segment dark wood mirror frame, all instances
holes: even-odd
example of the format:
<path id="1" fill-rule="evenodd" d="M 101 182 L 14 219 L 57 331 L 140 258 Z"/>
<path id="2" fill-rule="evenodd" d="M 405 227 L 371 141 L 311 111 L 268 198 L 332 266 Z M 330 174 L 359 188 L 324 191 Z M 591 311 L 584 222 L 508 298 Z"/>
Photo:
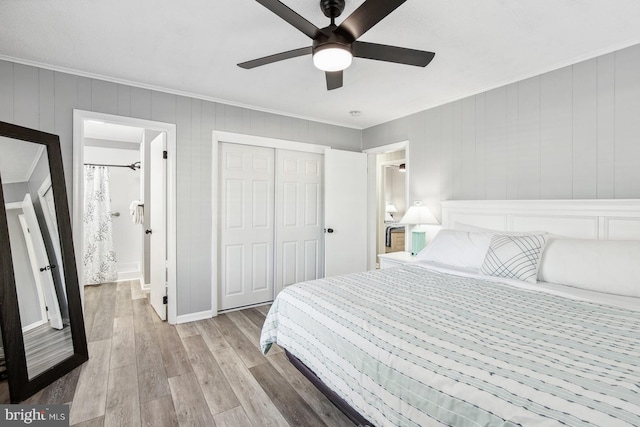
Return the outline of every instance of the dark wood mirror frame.
<path id="1" fill-rule="evenodd" d="M 66 190 L 59 137 L 55 135 L 3 122 L 0 122 L 0 136 L 44 145 L 48 156 L 52 187 L 59 232 L 65 277 L 64 277 L 69 309 L 69 318 L 74 351 L 73 355 L 32 379 L 28 378 L 25 349 L 21 325 L 10 245 L 6 211 L 0 176 L 0 321 L 9 385 L 11 402 L 16 403 L 24 400 L 88 360 L 88 352 L 72 237 L 72 232 Z"/>

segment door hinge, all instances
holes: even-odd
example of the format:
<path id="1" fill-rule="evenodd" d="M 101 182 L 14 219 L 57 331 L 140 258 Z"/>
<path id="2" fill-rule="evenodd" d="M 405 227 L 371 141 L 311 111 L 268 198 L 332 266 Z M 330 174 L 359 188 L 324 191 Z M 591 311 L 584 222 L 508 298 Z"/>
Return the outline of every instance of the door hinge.
<path id="1" fill-rule="evenodd" d="M 163 159 L 167 159 L 168 157 L 168 153 L 165 149 L 165 151 L 163 151 Z"/>
<path id="2" fill-rule="evenodd" d="M 168 296 L 163 296 L 163 304 L 166 304 L 164 305 L 168 304 Z"/>

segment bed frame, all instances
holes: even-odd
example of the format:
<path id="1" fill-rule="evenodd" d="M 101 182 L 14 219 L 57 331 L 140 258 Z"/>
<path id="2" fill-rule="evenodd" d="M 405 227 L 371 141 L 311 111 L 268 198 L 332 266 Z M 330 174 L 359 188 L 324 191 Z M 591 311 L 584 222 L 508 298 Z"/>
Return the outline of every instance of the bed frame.
<path id="1" fill-rule="evenodd" d="M 640 199 L 601 200 L 558 200 L 458 201 L 442 201 L 442 228 L 453 228 L 457 225 L 462 224 L 502 231 L 545 231 L 561 237 L 607 240 L 640 240 Z M 337 407 L 358 426 L 372 426 L 368 421 L 318 378 L 310 369 L 294 356 L 285 350 L 286 355 L 290 362 L 307 378 Z"/>

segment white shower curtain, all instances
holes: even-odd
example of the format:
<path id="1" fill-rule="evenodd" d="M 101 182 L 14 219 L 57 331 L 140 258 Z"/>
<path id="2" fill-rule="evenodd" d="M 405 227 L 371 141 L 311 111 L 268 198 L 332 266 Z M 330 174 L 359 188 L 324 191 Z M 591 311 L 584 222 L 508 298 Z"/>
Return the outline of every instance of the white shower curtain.
<path id="1" fill-rule="evenodd" d="M 100 166 L 85 166 L 84 195 L 85 204 L 83 221 L 84 225 L 84 284 L 96 284 L 117 281 L 116 257 L 113 242 L 110 192 L 109 184 L 110 178 L 108 167 Z"/>

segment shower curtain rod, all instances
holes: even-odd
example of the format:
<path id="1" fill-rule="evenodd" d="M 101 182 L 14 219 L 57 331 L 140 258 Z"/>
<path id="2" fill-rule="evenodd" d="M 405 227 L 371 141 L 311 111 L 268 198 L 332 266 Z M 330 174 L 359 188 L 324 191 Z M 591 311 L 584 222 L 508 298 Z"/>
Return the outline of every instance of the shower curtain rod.
<path id="1" fill-rule="evenodd" d="M 140 163 L 139 161 L 129 165 L 121 165 L 107 164 L 103 164 L 85 163 L 84 165 L 94 166 L 115 167 L 119 167 L 128 168 L 135 171 L 136 170 L 141 168 L 141 161 Z"/>

